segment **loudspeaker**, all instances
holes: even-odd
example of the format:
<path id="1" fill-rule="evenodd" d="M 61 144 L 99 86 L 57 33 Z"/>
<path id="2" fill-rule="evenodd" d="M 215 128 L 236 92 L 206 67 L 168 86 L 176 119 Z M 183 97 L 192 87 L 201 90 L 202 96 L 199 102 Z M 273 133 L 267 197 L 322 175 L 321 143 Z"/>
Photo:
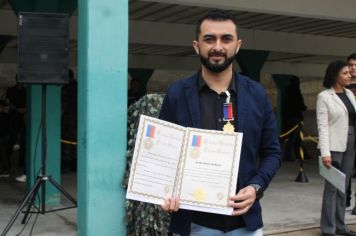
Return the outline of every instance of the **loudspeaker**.
<path id="1" fill-rule="evenodd" d="M 16 82 L 28 84 L 64 84 L 68 83 L 69 48 L 69 18 L 67 14 L 40 13 L 28 12 L 20 12 L 18 16 L 18 78 Z"/>

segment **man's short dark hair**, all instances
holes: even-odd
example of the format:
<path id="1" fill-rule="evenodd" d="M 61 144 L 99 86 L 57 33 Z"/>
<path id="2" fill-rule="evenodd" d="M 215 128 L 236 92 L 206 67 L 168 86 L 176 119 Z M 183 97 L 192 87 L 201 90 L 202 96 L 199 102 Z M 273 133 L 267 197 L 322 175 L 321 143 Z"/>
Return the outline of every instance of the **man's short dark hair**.
<path id="1" fill-rule="evenodd" d="M 331 88 L 336 82 L 336 80 L 339 74 L 342 69 L 343 68 L 347 66 L 347 63 L 344 61 L 338 60 L 330 63 L 327 67 L 323 82 L 323 86 L 326 88 Z"/>
<path id="2" fill-rule="evenodd" d="M 196 24 L 196 39 L 198 39 L 201 31 L 201 26 L 202 22 L 206 20 L 219 21 L 225 21 L 230 20 L 235 24 L 236 30 L 237 35 L 238 33 L 238 21 L 237 17 L 230 13 L 230 12 L 218 9 L 214 9 L 209 11 L 198 20 Z"/>
<path id="3" fill-rule="evenodd" d="M 353 53 L 347 57 L 347 62 L 349 62 L 351 60 L 356 60 L 356 53 Z"/>

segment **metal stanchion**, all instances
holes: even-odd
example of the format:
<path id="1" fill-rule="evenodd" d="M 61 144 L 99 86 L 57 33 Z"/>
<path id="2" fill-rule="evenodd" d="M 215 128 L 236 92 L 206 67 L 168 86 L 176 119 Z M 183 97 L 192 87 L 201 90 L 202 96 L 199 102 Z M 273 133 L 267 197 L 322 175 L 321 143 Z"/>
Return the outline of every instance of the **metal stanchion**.
<path id="1" fill-rule="evenodd" d="M 299 137 L 301 141 L 301 144 L 299 148 L 300 157 L 299 164 L 299 172 L 295 180 L 295 182 L 305 183 L 309 181 L 305 173 L 304 168 L 304 153 L 303 149 L 302 144 L 304 137 L 303 130 L 302 132 L 302 127 L 303 123 L 301 122 L 298 124 L 299 128 Z"/>

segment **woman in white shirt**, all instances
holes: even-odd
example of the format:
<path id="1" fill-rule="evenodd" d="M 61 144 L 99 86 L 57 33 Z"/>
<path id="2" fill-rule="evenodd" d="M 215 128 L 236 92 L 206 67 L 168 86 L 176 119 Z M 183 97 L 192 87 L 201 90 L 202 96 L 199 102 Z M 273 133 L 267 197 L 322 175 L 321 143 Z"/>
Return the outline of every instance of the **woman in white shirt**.
<path id="1" fill-rule="evenodd" d="M 328 65 L 324 78 L 323 85 L 326 89 L 318 94 L 316 107 L 319 142 L 319 146 L 323 164 L 328 168 L 332 165 L 341 170 L 346 176 L 345 186 L 349 181 L 354 164 L 355 150 L 354 118 L 356 114 L 356 104 L 354 96 L 352 92 L 344 87 L 350 83 L 351 76 L 346 62 L 342 61 L 334 61 Z M 325 181 L 320 225 L 322 235 L 327 236 L 336 235 L 356 235 L 356 233 L 349 230 L 344 222 L 346 201 L 345 194 L 339 191 L 327 181 Z"/>

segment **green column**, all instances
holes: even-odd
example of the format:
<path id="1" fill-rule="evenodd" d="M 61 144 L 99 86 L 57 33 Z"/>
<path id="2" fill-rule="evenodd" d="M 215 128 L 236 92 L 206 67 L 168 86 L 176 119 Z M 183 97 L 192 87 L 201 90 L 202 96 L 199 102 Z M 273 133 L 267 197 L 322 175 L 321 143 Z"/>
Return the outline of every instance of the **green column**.
<path id="1" fill-rule="evenodd" d="M 277 123 L 278 132 L 279 134 L 281 133 L 282 125 L 282 102 L 284 95 L 285 90 L 289 84 L 291 79 L 292 75 L 280 74 L 272 74 L 272 77 L 277 87 L 277 101 L 276 105 Z"/>
<path id="2" fill-rule="evenodd" d="M 242 74 L 249 76 L 250 78 L 259 82 L 260 80 L 260 73 L 263 66 L 269 54 L 269 52 L 268 51 L 256 50 L 240 50 L 240 52 L 236 55 L 236 59 L 240 67 Z"/>
<path id="3" fill-rule="evenodd" d="M 41 116 L 42 108 L 41 104 L 42 94 L 42 88 L 38 85 L 30 85 L 27 90 L 27 100 L 31 102 L 27 102 L 27 124 L 29 124 L 27 128 L 27 144 L 26 167 L 27 167 L 26 174 L 28 176 L 27 187 L 30 188 L 33 184 L 41 166 L 42 144 L 41 136 L 42 134 L 42 128 L 40 127 L 41 121 Z M 46 114 L 47 142 L 47 175 L 49 175 L 60 184 L 60 103 L 61 86 L 47 86 Z M 46 204 L 54 205 L 60 203 L 60 192 L 50 184 L 46 183 Z"/>
<path id="4" fill-rule="evenodd" d="M 109 236 L 126 235 L 125 224 L 125 192 L 121 185 L 126 163 L 127 92 L 128 34 L 128 0 L 81 0 L 77 3 L 79 7 L 78 72 L 78 167 L 78 236 Z"/>

